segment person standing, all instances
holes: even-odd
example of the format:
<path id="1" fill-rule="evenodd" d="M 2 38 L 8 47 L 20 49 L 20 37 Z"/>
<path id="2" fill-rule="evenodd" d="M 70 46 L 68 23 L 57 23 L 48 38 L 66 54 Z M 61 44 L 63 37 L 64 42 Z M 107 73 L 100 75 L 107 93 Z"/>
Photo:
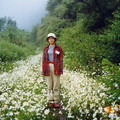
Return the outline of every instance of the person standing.
<path id="1" fill-rule="evenodd" d="M 42 62 L 42 75 L 46 76 L 45 77 L 45 78 L 47 85 L 48 93 L 47 91 L 47 96 L 48 106 L 51 107 L 59 107 L 57 108 L 61 107 L 60 102 L 60 75 L 63 74 L 63 52 L 62 48 L 58 45 L 56 43 L 57 38 L 55 34 L 54 33 L 50 33 L 47 35 L 47 39 L 46 39 L 49 44 L 49 45 L 45 47 L 43 51 Z"/>

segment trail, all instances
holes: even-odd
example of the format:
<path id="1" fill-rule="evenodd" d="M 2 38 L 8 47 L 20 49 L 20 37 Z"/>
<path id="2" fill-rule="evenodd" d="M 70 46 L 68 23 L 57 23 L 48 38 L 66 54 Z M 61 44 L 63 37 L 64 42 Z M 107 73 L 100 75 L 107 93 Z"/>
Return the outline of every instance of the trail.
<path id="1" fill-rule="evenodd" d="M 109 89 L 107 88 L 106 88 L 104 84 L 96 82 L 97 81 L 89 78 L 88 78 L 82 73 L 75 72 L 64 69 L 64 73 L 61 77 L 61 100 L 62 108 L 58 110 L 54 109 L 53 110 L 51 113 L 51 111 L 47 106 L 46 97 L 47 93 L 46 91 L 47 87 L 43 76 L 41 76 L 41 54 L 31 56 L 26 59 L 27 60 L 22 61 L 22 60 L 15 63 L 14 62 L 15 68 L 7 73 L 4 72 L 4 73 L 0 75 L 0 116 L 0 120 L 9 119 L 7 118 L 14 120 L 56 120 L 62 116 L 60 120 L 65 120 L 69 119 L 74 120 L 86 119 L 93 120 L 97 120 L 97 118 L 107 118 L 108 116 L 105 112 L 103 108 L 105 104 L 105 98 L 108 96 L 104 93 Z M 55 114 L 53 111 L 56 111 Z"/>

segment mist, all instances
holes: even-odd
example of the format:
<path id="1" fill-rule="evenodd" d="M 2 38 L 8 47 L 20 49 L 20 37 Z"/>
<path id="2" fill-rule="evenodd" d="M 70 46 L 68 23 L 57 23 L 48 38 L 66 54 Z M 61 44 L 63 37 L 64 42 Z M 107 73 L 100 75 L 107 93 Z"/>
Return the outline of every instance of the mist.
<path id="1" fill-rule="evenodd" d="M 31 31 L 33 26 L 34 26 L 41 23 L 41 18 L 47 14 L 47 11 L 45 10 L 47 3 L 48 0 L 0 0 L 0 18 L 3 17 L 9 17 L 13 19 L 11 20 L 15 20 L 17 23 L 17 27 L 21 29 L 24 29 L 28 31 Z"/>

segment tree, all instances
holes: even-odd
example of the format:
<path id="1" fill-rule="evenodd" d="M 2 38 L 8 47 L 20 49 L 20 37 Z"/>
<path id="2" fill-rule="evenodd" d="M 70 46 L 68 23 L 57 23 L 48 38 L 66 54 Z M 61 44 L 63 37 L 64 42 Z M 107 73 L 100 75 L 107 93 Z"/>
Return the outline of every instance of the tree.
<path id="1" fill-rule="evenodd" d="M 36 42 L 38 29 L 38 26 L 34 26 L 31 33 L 31 40 L 32 42 Z"/>
<path id="2" fill-rule="evenodd" d="M 4 31 L 6 21 L 6 17 L 2 18 L 0 18 L 0 33 L 3 29 Z"/>
<path id="3" fill-rule="evenodd" d="M 111 18 L 112 17 L 112 13 L 120 6 L 120 1 L 118 0 L 76 0 L 72 1 L 68 3 L 67 2 L 67 6 L 66 15 L 65 15 L 67 19 L 71 19 L 73 21 L 77 21 L 75 20 L 80 19 L 81 19 L 81 15 L 80 18 L 79 17 L 78 15 L 81 13 L 84 15 L 84 26 L 90 31 L 97 31 L 95 30 L 100 29 L 107 26 L 109 23 L 108 18 Z"/>
<path id="4" fill-rule="evenodd" d="M 106 42 L 105 42 L 108 49 L 106 54 L 108 59 L 112 62 L 115 63 L 120 63 L 120 8 L 115 12 L 114 12 L 113 16 L 114 14 L 114 19 L 112 20 L 112 24 L 108 27 L 110 28 L 106 30 L 106 35 L 107 39 L 106 37 Z"/>
<path id="5" fill-rule="evenodd" d="M 6 26 L 8 26 L 9 25 L 15 27 L 13 28 L 17 28 L 17 24 L 16 21 L 12 20 L 9 16 L 6 21 Z"/>
<path id="6" fill-rule="evenodd" d="M 53 11 L 58 4 L 59 4 L 61 0 L 49 0 L 47 4 L 47 5 L 46 9 L 50 12 L 54 12 Z"/>
<path id="7" fill-rule="evenodd" d="M 15 27 L 13 28 L 17 28 L 17 24 L 16 21 L 13 20 L 9 17 L 3 17 L 5 18 L 0 18 L 0 32 L 6 29 L 7 25 L 8 27 L 9 25 Z"/>
<path id="8" fill-rule="evenodd" d="M 86 15 L 85 26 L 87 26 L 88 29 L 94 31 L 98 29 L 100 29 L 107 26 L 109 23 L 108 18 L 114 17 L 112 15 L 112 14 L 119 6 L 120 5 L 120 1 L 116 0 L 86 0 L 88 1 L 84 0 L 81 0 L 81 3 L 84 4 L 81 9 L 82 13 L 84 13 Z"/>

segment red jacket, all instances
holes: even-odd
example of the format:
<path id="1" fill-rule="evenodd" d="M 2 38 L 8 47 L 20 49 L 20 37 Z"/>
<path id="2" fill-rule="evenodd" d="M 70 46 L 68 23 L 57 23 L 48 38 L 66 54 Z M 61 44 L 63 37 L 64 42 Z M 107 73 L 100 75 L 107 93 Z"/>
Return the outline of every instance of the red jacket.
<path id="1" fill-rule="evenodd" d="M 57 75 L 63 74 L 63 51 L 61 47 L 57 45 L 55 45 L 53 52 L 54 66 L 54 74 Z M 49 45 L 45 47 L 43 51 L 42 62 L 42 75 L 47 76 L 51 75 L 50 74 L 49 62 L 48 57 L 48 51 Z"/>

